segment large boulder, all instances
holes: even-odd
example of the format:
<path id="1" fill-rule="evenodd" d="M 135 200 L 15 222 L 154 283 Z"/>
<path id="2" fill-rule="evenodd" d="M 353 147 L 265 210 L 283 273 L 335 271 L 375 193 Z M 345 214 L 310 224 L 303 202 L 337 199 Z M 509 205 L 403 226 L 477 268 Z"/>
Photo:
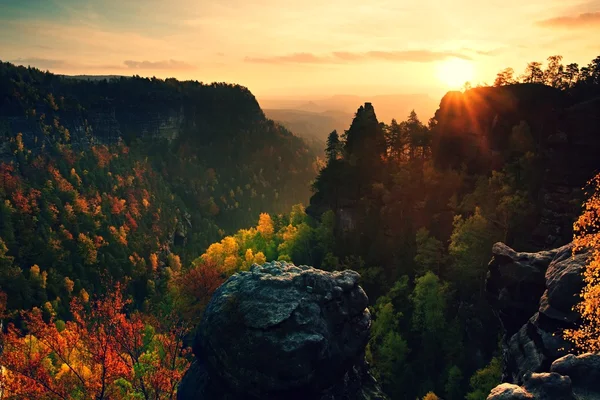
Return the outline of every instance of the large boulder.
<path id="1" fill-rule="evenodd" d="M 364 361 L 364 352 L 369 336 L 371 320 L 367 307 L 368 297 L 358 284 L 359 274 L 353 271 L 327 272 L 310 267 L 276 262 L 254 265 L 249 271 L 239 273 L 231 277 L 216 291 L 207 307 L 193 344 L 193 349 L 197 359 L 181 382 L 178 398 L 183 399 L 235 399 L 239 398 L 272 399 L 371 399 L 384 398 L 371 376 Z"/>
<path id="2" fill-rule="evenodd" d="M 588 353 L 576 356 L 572 354 L 563 357 L 553 362 L 551 369 L 552 372 L 564 375 L 569 376 L 573 383 L 573 390 L 578 399 L 595 399 L 600 398 L 600 355 Z"/>

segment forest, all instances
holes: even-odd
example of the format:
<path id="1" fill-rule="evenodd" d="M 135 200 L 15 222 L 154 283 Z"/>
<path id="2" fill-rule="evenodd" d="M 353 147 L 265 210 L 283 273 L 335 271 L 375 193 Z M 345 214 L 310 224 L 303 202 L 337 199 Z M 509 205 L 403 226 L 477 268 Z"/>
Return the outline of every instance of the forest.
<path id="1" fill-rule="evenodd" d="M 348 130 L 329 134 L 323 159 L 300 138 L 266 118 L 249 90 L 238 86 L 131 77 L 94 82 L 74 80 L 33 69 L 0 63 L 0 309 L 2 320 L 2 397 L 37 399 L 175 399 L 178 383 L 190 363 L 189 339 L 215 289 L 231 275 L 267 261 L 283 260 L 331 271 L 349 269 L 359 271 L 374 320 L 366 356 L 377 379 L 391 399 L 484 399 L 501 380 L 500 328 L 485 296 L 485 281 L 492 245 L 499 240 L 519 249 L 540 250 L 549 246 L 541 224 L 547 211 L 544 193 L 549 171 L 557 162 L 550 152 L 554 132 L 570 128 L 570 114 L 600 97 L 600 56 L 582 68 L 553 55 L 546 64 L 531 62 L 518 78 L 512 69 L 501 70 L 493 84 L 446 94 L 435 116 L 424 122 L 413 112 L 403 121 L 380 122 L 370 102 L 359 107 Z M 567 221 L 565 230 L 552 235 L 552 246 L 572 241 L 574 224 L 586 198 L 580 188 L 591 175 L 577 185 L 561 219 Z M 598 244 L 585 228 L 598 208 L 597 193 L 591 196 L 574 232 L 581 246 Z M 153 128 L 143 119 L 166 109 L 172 114 Z M 584 331 L 570 334 L 585 347 L 590 342 Z M 176 135 L 163 126 L 173 119 L 178 120 Z M 579 177 L 579 163 L 565 167 Z M 578 156 L 585 168 L 588 155 Z"/>

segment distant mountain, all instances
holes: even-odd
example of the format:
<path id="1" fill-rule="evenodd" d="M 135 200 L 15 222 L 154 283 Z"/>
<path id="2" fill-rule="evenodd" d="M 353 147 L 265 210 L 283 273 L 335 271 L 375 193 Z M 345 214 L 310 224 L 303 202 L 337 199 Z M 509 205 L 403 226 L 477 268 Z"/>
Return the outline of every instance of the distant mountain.
<path id="1" fill-rule="evenodd" d="M 353 114 L 335 110 L 331 110 L 322 112 L 314 112 L 297 109 L 265 109 L 264 112 L 267 117 L 280 123 L 296 134 L 307 139 L 316 139 L 320 142 L 324 142 L 331 131 L 336 130 L 341 134 L 348 127 L 352 120 Z"/>
<path id="2" fill-rule="evenodd" d="M 285 98 L 263 98 L 259 100 L 263 109 L 270 110 L 302 111 L 320 115 L 324 114 L 331 118 L 347 121 L 342 125 L 347 127 L 352 118 L 348 119 L 347 115 L 353 115 L 358 106 L 367 102 L 371 102 L 377 111 L 378 120 L 388 123 L 394 118 L 398 120 L 404 120 L 413 108 L 424 122 L 434 115 L 439 102 L 426 94 L 390 94 L 369 96 L 363 95 L 337 95 L 326 97 L 300 100 Z M 289 127 L 295 132 L 303 134 L 300 130 Z M 271 118 L 278 120 L 279 119 L 271 114 Z"/>

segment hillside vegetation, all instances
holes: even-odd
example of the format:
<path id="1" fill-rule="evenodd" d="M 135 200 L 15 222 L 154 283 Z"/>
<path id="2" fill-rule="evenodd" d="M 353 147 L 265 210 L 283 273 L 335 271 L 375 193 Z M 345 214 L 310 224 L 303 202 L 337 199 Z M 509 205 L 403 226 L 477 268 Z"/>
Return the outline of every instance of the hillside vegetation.
<path id="1" fill-rule="evenodd" d="M 93 81 L 70 80 L 36 70 L 0 64 L 0 280 L 2 316 L 8 323 L 0 362 L 4 367 L 3 388 L 15 398 L 146 398 L 174 398 L 178 381 L 189 364 L 188 338 L 216 287 L 234 273 L 269 260 L 283 260 L 329 270 L 353 269 L 360 273 L 374 319 L 366 354 L 381 385 L 393 399 L 436 398 L 435 392 L 447 399 L 483 400 L 500 379 L 499 326 L 485 298 L 485 279 L 491 246 L 498 240 L 518 248 L 535 250 L 572 241 L 572 226 L 584 197 L 580 189 L 597 169 L 600 71 L 600 57 L 581 70 L 551 57 L 545 70 L 533 62 L 518 81 L 508 69 L 499 74 L 494 87 L 482 87 L 446 94 L 433 118 L 424 122 L 413 112 L 403 121 L 380 122 L 371 102 L 359 107 L 348 130 L 328 134 L 324 162 L 320 162 L 303 141 L 265 117 L 249 90 L 238 86 L 139 78 Z"/>

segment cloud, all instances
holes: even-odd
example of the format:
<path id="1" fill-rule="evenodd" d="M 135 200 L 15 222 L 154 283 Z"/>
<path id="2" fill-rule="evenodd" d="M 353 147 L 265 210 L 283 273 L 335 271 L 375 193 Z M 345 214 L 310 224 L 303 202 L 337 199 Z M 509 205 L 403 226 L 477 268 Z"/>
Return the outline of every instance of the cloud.
<path id="1" fill-rule="evenodd" d="M 246 62 L 257 63 L 272 64 L 295 63 L 307 63 L 314 64 L 329 63 L 334 61 L 327 57 L 323 57 L 315 55 L 311 53 L 295 53 L 290 55 L 267 57 L 246 57 L 245 60 Z"/>
<path id="2" fill-rule="evenodd" d="M 430 62 L 437 61 L 449 58 L 459 58 L 468 60 L 472 58 L 462 53 L 448 51 L 436 52 L 438 51 L 420 50 L 410 50 L 408 51 L 371 51 L 365 54 L 370 58 L 390 61 L 411 62 Z"/>
<path id="3" fill-rule="evenodd" d="M 482 50 L 467 48 L 463 48 L 462 51 L 469 53 L 471 53 L 484 56 L 494 56 L 499 54 L 506 50 L 505 48 L 497 48 L 489 50 Z"/>
<path id="4" fill-rule="evenodd" d="M 323 64 L 344 63 L 376 60 L 396 62 L 415 62 L 424 63 L 438 61 L 450 58 L 459 58 L 467 60 L 472 60 L 470 56 L 459 52 L 445 51 L 415 50 L 405 50 L 403 51 L 379 51 L 357 52 L 335 52 L 325 55 L 318 55 L 311 53 L 295 53 L 287 55 L 267 57 L 246 57 L 244 61 L 253 63 L 276 64 L 301 63 L 304 64 Z"/>
<path id="5" fill-rule="evenodd" d="M 50 59 L 35 57 L 30 57 L 26 58 L 19 58 L 8 61 L 16 65 L 29 66 L 37 68 L 43 70 L 66 69 L 73 68 L 77 66 L 65 60 L 57 59 Z"/>
<path id="6" fill-rule="evenodd" d="M 544 20 L 538 21 L 537 25 L 544 27 L 571 28 L 583 27 L 596 26 L 600 26 L 600 12 L 590 12 L 572 16 L 561 16 Z"/>
<path id="7" fill-rule="evenodd" d="M 79 70 L 110 70 L 127 71 L 144 69 L 151 70 L 190 70 L 195 69 L 195 67 L 182 61 L 172 60 L 158 61 L 154 62 L 148 61 L 139 61 L 127 60 L 120 64 L 103 65 L 97 64 L 83 64 L 60 59 L 50 59 L 35 57 L 29 57 L 10 60 L 13 63 L 17 65 L 31 66 L 43 70 L 49 70 L 53 71 L 58 70 L 68 70 L 72 71 Z"/>
<path id="8" fill-rule="evenodd" d="M 124 61 L 125 66 L 131 69 L 151 69 L 156 70 L 160 69 L 179 70 L 190 70 L 195 69 L 195 67 L 185 62 L 171 59 L 170 60 L 158 61 L 140 61 L 128 60 Z"/>

